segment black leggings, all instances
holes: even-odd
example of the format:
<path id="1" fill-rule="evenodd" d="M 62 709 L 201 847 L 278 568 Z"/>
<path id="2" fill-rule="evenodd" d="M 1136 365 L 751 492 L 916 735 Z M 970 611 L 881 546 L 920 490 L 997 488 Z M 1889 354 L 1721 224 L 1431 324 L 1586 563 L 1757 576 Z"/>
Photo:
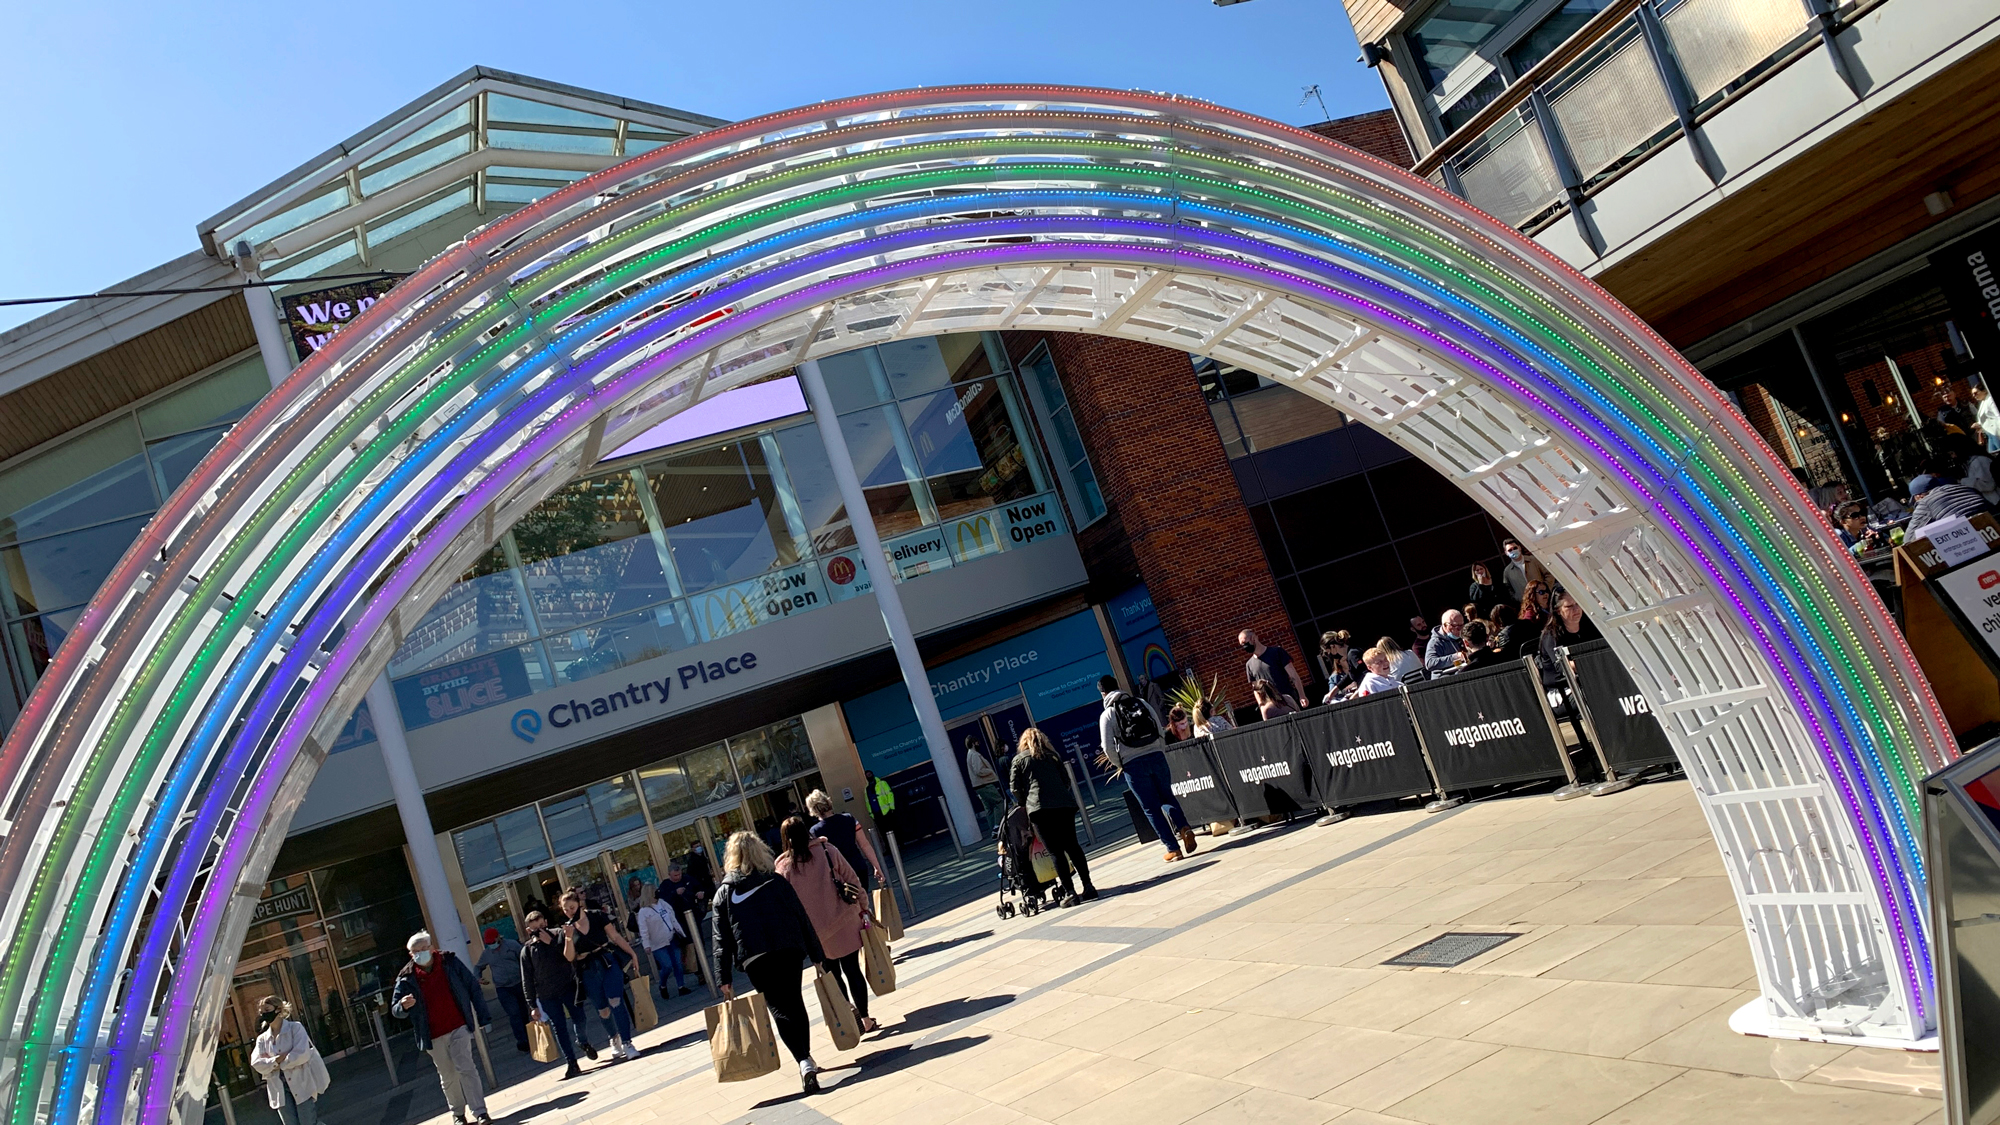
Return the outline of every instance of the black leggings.
<path id="1" fill-rule="evenodd" d="M 834 961 L 835 970 L 832 974 L 860 1018 L 868 1018 L 868 998 L 869 992 L 861 962 L 862 952 L 858 951 Z"/>
<path id="2" fill-rule="evenodd" d="M 764 954 L 742 967 L 753 987 L 764 996 L 778 1034 L 796 1061 L 810 1057 L 810 1021 L 803 996 L 801 964 L 806 957 L 800 950 L 780 950 Z"/>
<path id="3" fill-rule="evenodd" d="M 1071 808 L 1038 809 L 1028 814 L 1030 822 L 1051 854 L 1057 869 L 1059 883 L 1065 894 L 1072 891 L 1072 867 L 1085 890 L 1093 889 L 1085 855 L 1076 836 L 1075 818 L 1076 810 Z"/>

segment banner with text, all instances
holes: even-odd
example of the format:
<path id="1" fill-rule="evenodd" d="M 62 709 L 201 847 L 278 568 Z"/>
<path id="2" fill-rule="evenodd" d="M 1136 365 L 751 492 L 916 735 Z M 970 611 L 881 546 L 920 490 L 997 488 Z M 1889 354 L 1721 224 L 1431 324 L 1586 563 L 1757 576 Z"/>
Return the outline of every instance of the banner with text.
<path id="1" fill-rule="evenodd" d="M 284 295 L 279 302 L 298 356 L 303 359 L 313 354 L 335 333 L 391 289 L 398 278 L 380 278 Z"/>
<path id="2" fill-rule="evenodd" d="M 508 648 L 470 659 L 459 661 L 392 681 L 406 731 L 503 702 L 532 694 L 525 665 L 519 648 Z"/>
<path id="3" fill-rule="evenodd" d="M 1296 731 L 1296 717 L 1262 722 L 1223 732 L 1213 740 L 1211 749 L 1240 816 L 1249 817 L 1284 813 L 1315 807 L 1310 769 Z"/>
<path id="4" fill-rule="evenodd" d="M 1657 717 L 1653 714 L 1622 662 L 1602 640 L 1567 649 L 1576 686 L 1600 743 L 1599 750 L 1606 765 L 1619 771 L 1676 763 L 1678 759 Z"/>
<path id="5" fill-rule="evenodd" d="M 1383 692 L 1348 702 L 1308 710 L 1292 721 L 1311 772 L 1315 794 L 1320 804 L 1337 809 L 1369 801 L 1391 799 L 1428 792 L 1433 788 L 1409 713 L 1399 692 Z"/>
<path id="6" fill-rule="evenodd" d="M 1190 826 L 1237 819 L 1239 815 L 1233 803 L 1229 787 L 1223 780 L 1205 739 L 1189 739 L 1170 746 L 1164 751 L 1170 775 L 1170 786 Z"/>
<path id="7" fill-rule="evenodd" d="M 1545 717 L 1537 678 L 1521 663 L 1499 668 L 1448 675 L 1408 689 L 1406 695 L 1427 746 L 1440 788 L 1452 790 L 1566 776 L 1561 753 Z"/>

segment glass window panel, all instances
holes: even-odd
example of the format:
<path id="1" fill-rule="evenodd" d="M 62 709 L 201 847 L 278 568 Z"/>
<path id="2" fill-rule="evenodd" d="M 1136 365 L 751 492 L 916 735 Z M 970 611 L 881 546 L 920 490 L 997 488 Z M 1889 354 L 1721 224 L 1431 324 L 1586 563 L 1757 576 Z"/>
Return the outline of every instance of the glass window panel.
<path id="1" fill-rule="evenodd" d="M 602 860 L 598 855 L 592 854 L 562 865 L 562 876 L 569 888 L 577 890 L 582 894 L 589 909 L 608 910 L 614 903 L 611 888 Z"/>
<path id="2" fill-rule="evenodd" d="M 543 836 L 540 820 L 534 807 L 528 806 L 501 815 L 493 822 L 497 830 L 511 870 L 523 870 L 549 859 L 547 843 Z"/>
<path id="3" fill-rule="evenodd" d="M 1026 385 L 1042 423 L 1045 439 L 1053 440 L 1055 447 L 1051 452 L 1056 458 L 1070 504 L 1079 524 L 1087 525 L 1106 513 L 1106 507 L 1068 401 L 1050 352 L 1044 345 L 1038 348 L 1021 366 L 1027 381 Z"/>
<path id="4" fill-rule="evenodd" d="M 768 731 L 760 730 L 728 739 L 728 746 L 745 792 L 753 792 L 776 784 L 785 774 L 771 748 Z"/>
<path id="5" fill-rule="evenodd" d="M 147 520 L 141 516 L 58 536 L 34 540 L 20 546 L 0 550 L 0 567 L 4 567 L 9 597 L 5 610 L 12 617 L 87 603 Z"/>
<path id="6" fill-rule="evenodd" d="M 657 886 L 659 879 L 649 844 L 643 839 L 612 850 L 611 859 L 619 900 L 626 911 L 635 911 L 646 905 L 646 892 Z M 628 934 L 629 939 L 637 936 Z"/>
<path id="7" fill-rule="evenodd" d="M 377 246 L 446 216 L 459 209 L 471 207 L 473 202 L 472 181 L 467 180 L 460 186 L 439 197 L 387 220 L 370 226 L 368 232 L 371 246 Z"/>
<path id="8" fill-rule="evenodd" d="M 855 540 L 817 425 L 804 425 L 780 431 L 775 435 L 787 477 L 814 551 L 824 555 L 852 546 Z"/>
<path id="9" fill-rule="evenodd" d="M 789 718 L 769 727 L 769 737 L 774 757 L 783 776 L 792 776 L 819 768 L 803 724 L 798 718 Z"/>
<path id="10" fill-rule="evenodd" d="M 1567 0 L 1559 8 L 1508 49 L 1507 56 L 1517 76 L 1547 56 L 1584 26 L 1589 20 L 1608 5 L 1609 0 Z"/>
<path id="11" fill-rule="evenodd" d="M 148 479 L 138 431 L 130 420 L 122 419 L 92 430 L 0 473 L 0 542 L 46 535 L 153 509 L 157 502 Z"/>
<path id="12" fill-rule="evenodd" d="M 1427 90 L 1434 88 L 1460 63 L 1469 57 L 1527 4 L 1529 0 L 1482 0 L 1477 3 L 1448 2 L 1438 7 L 1433 14 L 1421 20 L 1407 35 L 1410 48 L 1417 60 L 1421 78 Z"/>
<path id="13" fill-rule="evenodd" d="M 673 142 L 666 140 L 651 140 L 633 137 L 628 134 L 625 144 L 624 156 L 630 157 L 643 154 L 664 146 Z"/>
<path id="14" fill-rule="evenodd" d="M 957 358 L 963 359 L 964 341 L 971 341 L 976 348 L 978 336 L 969 334 L 955 337 L 932 337 L 898 341 L 880 345 L 877 349 L 895 397 L 904 398 L 937 390 L 950 384 L 953 365 L 948 363 L 942 346 L 949 340 L 961 344 Z"/>
<path id="15" fill-rule="evenodd" d="M 588 173 L 580 171 L 519 166 L 493 165 L 487 169 L 488 180 L 509 178 L 559 186 L 584 178 Z"/>
<path id="16" fill-rule="evenodd" d="M 900 406 L 939 517 L 946 520 L 1036 492 L 1028 451 L 1022 444 L 1001 391 L 999 377 L 989 377 L 966 386 L 902 402 Z"/>
<path id="17" fill-rule="evenodd" d="M 655 822 L 662 822 L 694 810 L 699 805 L 682 758 L 672 760 L 641 769 L 639 773 L 643 796 Z"/>
<path id="18" fill-rule="evenodd" d="M 660 563 L 659 553 L 645 521 L 634 478 L 627 472 L 572 483 L 535 508 L 512 528 L 534 613 L 545 636 L 562 632 L 668 600 L 675 593 Z"/>
<path id="19" fill-rule="evenodd" d="M 597 624 L 550 635 L 545 639 L 559 676 L 566 682 L 573 682 L 686 648 L 696 641 L 686 622 L 687 607 L 683 602 L 675 601 L 636 611 Z"/>
<path id="20" fill-rule="evenodd" d="M 83 610 L 82 605 L 71 609 L 30 618 L 13 624 L 10 628 L 18 648 L 26 657 L 32 678 L 38 679 L 69 632 L 73 629 Z"/>
<path id="21" fill-rule="evenodd" d="M 170 496 L 176 487 L 195 469 L 206 454 L 228 430 L 228 425 L 185 434 L 151 443 L 148 447 L 148 456 L 151 463 L 158 492 L 163 497 Z"/>
<path id="22" fill-rule="evenodd" d="M 927 510 L 929 494 L 921 494 L 911 486 L 921 475 L 921 467 L 894 406 L 884 406 L 840 416 L 839 422 L 872 515 L 883 538 L 909 532 L 935 519 Z"/>
<path id="23" fill-rule="evenodd" d="M 489 182 L 486 189 L 486 195 L 489 202 L 508 204 L 525 204 L 534 202 L 557 190 L 560 185 L 534 186 Z"/>
<path id="24" fill-rule="evenodd" d="M 822 375 L 837 413 L 845 413 L 886 401 L 892 397 L 887 373 L 877 349 L 870 347 L 824 358 L 819 361 Z"/>
<path id="25" fill-rule="evenodd" d="M 554 850 L 559 854 L 594 844 L 600 839 L 599 829 L 592 811 L 588 791 L 580 791 L 541 803 L 541 814 Z"/>
<path id="26" fill-rule="evenodd" d="M 302 280 L 327 271 L 359 256 L 358 244 L 352 236 L 344 236 L 301 254 L 267 271 L 267 280 L 284 281 Z"/>
<path id="27" fill-rule="evenodd" d="M 576 134 L 516 129 L 488 128 L 488 140 L 491 147 L 518 150 L 557 152 L 612 156 L 615 148 L 615 137 L 609 134 L 601 135 Z"/>
<path id="28" fill-rule="evenodd" d="M 609 837 L 645 826 L 640 795 L 629 775 L 622 774 L 590 786 L 587 791 L 601 837 Z"/>
<path id="29" fill-rule="evenodd" d="M 1284 386 L 1275 383 L 1248 393 L 1233 396 L 1230 403 L 1241 428 L 1246 452 L 1269 449 L 1344 426 L 1346 419 L 1338 410 Z"/>
<path id="30" fill-rule="evenodd" d="M 211 427 L 239 419 L 271 388 L 261 356 L 251 355 L 143 407 L 136 412 L 142 432 L 150 439 Z"/>
<path id="31" fill-rule="evenodd" d="M 477 885 L 503 876 L 510 868 L 494 822 L 488 822 L 452 832 L 453 843 L 464 878 L 468 885 Z"/>
<path id="32" fill-rule="evenodd" d="M 404 643 L 390 660 L 390 675 L 403 676 L 443 663 L 521 645 L 530 638 L 530 629 L 522 608 L 520 579 L 508 566 L 502 546 L 492 547 L 447 591 L 406 634 Z"/>
<path id="33" fill-rule="evenodd" d="M 473 102 L 467 101 L 383 151 L 376 159 L 380 161 L 423 147 L 430 141 L 471 125 L 473 117 Z"/>
<path id="34" fill-rule="evenodd" d="M 736 797 L 740 790 L 728 757 L 725 744 L 719 743 L 685 755 L 682 761 L 698 805 L 703 806 Z"/>
<path id="35" fill-rule="evenodd" d="M 615 129 L 616 121 L 612 118 L 497 93 L 489 93 L 487 105 L 488 122 L 506 122 Z"/>
<path id="36" fill-rule="evenodd" d="M 252 226 L 238 237 L 256 246 L 349 205 L 351 201 L 346 185 L 342 184 L 291 208 Z"/>
<path id="37" fill-rule="evenodd" d="M 684 592 L 692 593 L 743 580 L 796 562 L 798 557 L 760 442 L 739 441 L 673 458 L 647 467 L 646 472 Z"/>
<path id="38" fill-rule="evenodd" d="M 439 143 L 364 175 L 360 181 L 363 194 L 370 195 L 445 163 L 455 157 L 472 151 L 472 138 L 469 133 Z"/>

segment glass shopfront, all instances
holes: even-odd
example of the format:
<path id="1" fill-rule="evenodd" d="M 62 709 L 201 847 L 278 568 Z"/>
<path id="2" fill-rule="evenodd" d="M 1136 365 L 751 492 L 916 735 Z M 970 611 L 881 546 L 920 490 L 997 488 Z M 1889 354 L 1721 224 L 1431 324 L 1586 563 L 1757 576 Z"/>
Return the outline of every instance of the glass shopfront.
<path id="1" fill-rule="evenodd" d="M 820 784 L 818 768 L 802 721 L 794 716 L 455 830 L 450 834 L 478 925 L 519 937 L 528 911 L 552 912 L 563 890 L 579 888 L 594 907 L 625 913 L 639 903 L 632 890 L 657 886 L 667 864 L 683 861 L 698 843 L 715 859 L 730 832 L 750 826 L 773 842 L 783 818 L 803 808 L 804 796 Z"/>
<path id="2" fill-rule="evenodd" d="M 522 518 L 413 628 L 390 664 L 406 728 L 415 728 L 680 650 L 865 593 L 869 588 L 824 447 L 809 416 L 795 415 L 690 448 L 646 452 L 623 466 L 570 484 Z M 995 336 L 967 334 L 897 342 L 829 357 L 821 362 L 858 472 L 899 582 L 1071 530 L 1028 416 L 1030 405 L 1073 437 L 1059 381 L 1042 355 L 1027 399 Z M 1059 478 L 1082 493 L 1071 505 L 1093 520 L 1104 508 L 1086 458 L 1065 446 Z"/>

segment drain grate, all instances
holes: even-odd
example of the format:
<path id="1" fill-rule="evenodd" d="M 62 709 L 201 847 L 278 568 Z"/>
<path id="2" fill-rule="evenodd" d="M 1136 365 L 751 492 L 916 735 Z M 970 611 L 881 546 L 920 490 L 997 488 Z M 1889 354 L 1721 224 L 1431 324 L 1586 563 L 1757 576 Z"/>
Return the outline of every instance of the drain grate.
<path id="1" fill-rule="evenodd" d="M 1382 963 L 1391 966 L 1416 967 L 1450 967 L 1462 964 L 1520 935 L 1513 933 L 1481 932 L 1456 932 L 1444 934 L 1424 942 Z"/>

